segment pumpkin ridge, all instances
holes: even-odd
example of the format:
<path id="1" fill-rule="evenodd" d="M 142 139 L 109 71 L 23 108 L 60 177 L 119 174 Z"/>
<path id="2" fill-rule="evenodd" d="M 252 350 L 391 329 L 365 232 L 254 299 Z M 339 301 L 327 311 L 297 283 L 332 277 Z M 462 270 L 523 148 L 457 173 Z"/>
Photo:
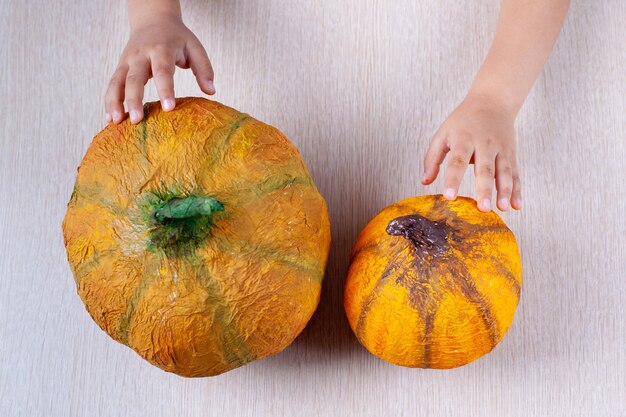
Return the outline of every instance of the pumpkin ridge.
<path id="1" fill-rule="evenodd" d="M 251 243 L 244 239 L 240 239 L 235 241 L 222 238 L 219 234 L 214 234 L 212 240 L 218 249 L 223 250 L 234 247 L 243 248 L 242 243 L 246 245 L 255 245 L 252 250 L 238 253 L 248 259 L 250 259 L 270 257 L 277 261 L 278 263 L 301 272 L 306 273 L 307 277 L 311 278 L 311 275 L 319 276 L 324 273 L 320 265 L 316 265 L 309 267 L 307 267 L 293 260 L 287 259 L 289 256 L 298 257 L 295 255 L 291 255 L 283 252 L 276 248 L 266 245 Z M 236 242 L 232 245 L 227 244 L 232 242 Z"/>
<path id="2" fill-rule="evenodd" d="M 361 337 L 364 330 L 363 328 L 368 314 L 375 303 L 380 298 L 379 293 L 387 283 L 393 271 L 398 269 L 398 265 L 393 261 L 389 263 L 389 264 L 381 274 L 376 283 L 368 295 L 364 299 L 361 306 L 359 317 L 355 326 L 355 333 L 357 337 Z M 401 252 L 400 252 L 395 255 L 394 260 L 398 259 Z"/>
<path id="3" fill-rule="evenodd" d="M 429 301 L 424 309 L 424 320 L 423 318 L 424 323 L 423 348 L 423 352 L 422 367 L 429 367 L 432 362 L 432 334 L 434 330 L 434 325 L 435 317 L 438 311 L 438 304 L 433 301 L 435 297 L 429 297 Z"/>
<path id="4" fill-rule="evenodd" d="M 250 353 L 242 339 L 226 320 L 225 317 L 228 311 L 228 307 L 223 303 L 223 297 L 218 291 L 215 284 L 210 287 L 209 280 L 203 279 L 199 279 L 200 273 L 196 272 L 196 279 L 202 286 L 206 290 L 212 301 L 219 300 L 219 309 L 216 307 L 216 316 L 214 317 L 218 328 L 223 329 L 219 337 L 221 341 L 223 354 L 228 366 L 239 367 L 255 359 L 253 355 Z M 151 264 L 152 268 L 145 268 L 138 284 L 130 299 L 125 313 L 120 319 L 119 329 L 120 335 L 120 342 L 132 348 L 130 341 L 130 335 L 134 317 L 136 312 L 136 308 L 154 277 L 153 273 L 148 274 L 148 272 L 154 272 L 158 271 L 157 262 Z M 204 275 L 209 273 L 203 265 L 192 265 L 204 271 Z"/>
<path id="5" fill-rule="evenodd" d="M 490 331 L 491 341 L 491 345 L 492 349 L 497 343 L 499 338 L 499 332 L 498 325 L 491 312 L 491 308 L 488 302 L 480 293 L 473 282 L 469 279 L 470 273 L 466 265 L 453 261 L 448 264 L 457 268 L 456 270 L 450 269 L 449 271 L 451 276 L 457 287 L 466 298 L 473 303 L 480 312 L 480 315 L 484 323 Z"/>
<path id="6" fill-rule="evenodd" d="M 241 125 L 245 122 L 256 120 L 247 114 L 243 113 L 240 113 L 230 120 L 230 124 L 223 126 L 227 132 L 220 143 L 216 146 L 212 144 L 215 131 L 211 131 L 208 135 L 203 138 L 204 142 L 203 148 L 213 147 L 212 151 L 213 158 L 204 165 L 201 169 L 208 171 L 214 168 L 214 167 L 222 158 L 232 146 L 231 139 L 239 129 L 240 131 Z M 211 144 L 207 143 L 211 140 Z"/>
<path id="7" fill-rule="evenodd" d="M 235 118 L 235 121 L 229 124 L 225 124 L 216 129 L 214 128 L 201 139 L 196 140 L 204 140 L 204 148 L 210 145 L 206 142 L 210 142 L 212 145 L 214 135 L 218 134 L 216 130 L 220 132 L 228 130 L 225 134 L 225 136 L 218 150 L 221 150 L 231 136 L 240 126 L 241 121 L 249 119 L 251 117 L 247 115 L 242 113 Z M 170 151 L 168 155 L 160 161 L 152 168 L 152 172 L 150 176 L 144 180 L 143 184 L 138 188 L 137 193 L 140 194 L 144 192 L 146 188 L 153 180 L 158 175 L 160 175 L 163 169 L 164 165 L 172 159 L 177 157 L 181 153 L 176 151 L 184 143 L 176 140 L 174 147 Z M 219 158 L 214 158 L 209 164 L 210 167 L 219 160 Z M 238 125 L 234 129 L 233 128 L 234 125 Z M 144 118 L 145 121 L 148 118 Z"/>
<path id="8" fill-rule="evenodd" d="M 350 263 L 354 261 L 361 253 L 365 253 L 370 250 L 375 249 L 378 247 L 378 243 L 370 243 L 372 244 L 362 245 L 358 246 L 350 255 L 349 261 Z"/>
<path id="9" fill-rule="evenodd" d="M 492 341 L 492 347 L 496 345 L 499 337 L 499 330 L 497 324 L 490 310 L 490 307 L 486 300 L 479 292 L 472 281 L 468 277 L 470 273 L 466 265 L 459 262 L 447 252 L 442 260 L 446 265 L 458 268 L 457 270 L 449 269 L 450 275 L 458 288 L 477 308 L 480 312 L 484 323 L 490 330 L 490 334 Z M 458 250 L 456 246 L 471 246 L 467 241 L 465 235 L 465 227 L 472 225 L 463 219 L 447 205 L 442 199 L 442 197 L 437 197 L 432 212 L 438 212 L 444 214 L 441 218 L 452 217 L 460 224 L 455 227 L 446 222 L 451 229 L 459 235 L 458 239 L 454 239 L 455 244 L 450 246 L 447 251 Z M 478 229 L 485 230 L 497 230 L 500 232 L 507 231 L 510 233 L 509 229 L 500 225 L 480 225 Z"/>
<path id="10" fill-rule="evenodd" d="M 148 139 L 150 135 L 148 127 L 149 127 L 148 120 L 152 111 L 151 108 L 150 103 L 146 103 L 144 106 L 144 114 L 146 115 L 142 120 L 135 128 L 135 134 L 133 138 L 135 140 L 128 140 L 127 143 L 135 147 L 137 151 L 139 156 L 141 156 L 143 161 L 151 165 L 151 161 L 148 155 L 147 147 L 146 147 Z M 144 187 L 140 187 L 140 193 L 143 188 Z M 150 169 L 148 166 L 148 170 Z"/>
<path id="11" fill-rule="evenodd" d="M 406 266 L 403 271 L 395 279 L 396 283 L 407 289 L 411 307 L 419 312 L 423 319 L 424 331 L 422 344 L 424 348 L 422 366 L 427 367 L 431 364 L 431 355 L 430 342 L 434 328 L 434 320 L 437 313 L 437 297 L 435 297 L 433 291 L 427 291 L 424 300 L 419 301 L 417 296 L 421 293 L 413 290 L 422 289 L 424 283 L 428 283 L 432 280 L 430 270 L 422 265 L 423 261 L 416 256 L 410 265 L 421 273 L 418 276 L 418 282 L 414 287 L 409 286 L 406 280 L 409 270 Z M 375 304 L 381 297 L 379 293 L 389 280 L 393 272 L 398 270 L 403 267 L 397 265 L 392 260 L 383 272 L 372 290 L 365 299 L 362 304 L 360 314 L 355 327 L 355 333 L 359 339 L 362 337 L 366 320 L 369 313 Z M 400 252 L 395 259 L 399 258 Z M 410 246 L 408 250 L 413 251 Z"/>
<path id="12" fill-rule="evenodd" d="M 393 206 L 394 208 L 401 209 L 405 209 L 411 212 L 411 213 L 415 213 L 415 208 L 411 206 L 404 204 L 398 203 L 394 203 Z"/>
<path id="13" fill-rule="evenodd" d="M 309 186 L 313 184 L 312 178 L 308 175 L 305 177 L 300 177 L 302 178 L 294 177 L 287 180 L 284 180 L 276 184 L 270 186 L 266 189 L 262 189 L 261 186 L 262 194 L 268 194 L 275 191 L 280 190 L 292 185 L 298 185 L 300 184 L 305 185 L 309 185 Z M 268 181 L 263 181 L 264 183 Z"/>
<path id="14" fill-rule="evenodd" d="M 521 294 L 521 285 L 515 277 L 513 273 L 507 269 L 501 261 L 495 256 L 491 255 L 489 258 L 494 264 L 497 269 L 499 274 L 504 277 L 507 281 L 512 286 L 514 294 L 519 298 Z"/>
<path id="15" fill-rule="evenodd" d="M 147 155 L 146 144 L 148 135 L 147 128 L 147 116 L 142 119 L 142 121 L 137 126 L 135 130 L 139 137 L 139 145 L 137 148 L 141 155 L 147 159 Z M 149 107 L 147 103 L 144 107 L 144 114 L 149 115 Z M 133 140 L 133 144 L 135 144 Z"/>
<path id="16" fill-rule="evenodd" d="M 119 274 L 117 272 L 118 258 L 107 262 L 101 259 L 94 263 L 91 267 L 101 266 L 101 261 L 106 266 L 110 261 L 112 272 L 100 270 L 81 272 L 75 272 L 75 278 L 78 295 L 85 298 L 85 307 L 89 314 L 102 330 L 106 332 L 115 340 L 121 343 L 119 327 L 119 323 L 123 313 L 121 312 L 118 304 L 114 303 L 115 306 L 102 306 L 97 303 L 97 296 L 93 286 L 99 286 L 98 291 L 113 293 L 119 298 L 123 297 L 124 288 L 114 284 L 113 282 Z M 130 267 L 131 271 L 127 276 L 131 275 L 134 271 L 133 266 Z"/>
<path id="17" fill-rule="evenodd" d="M 158 174 L 161 174 L 162 169 L 164 164 L 177 155 L 176 151 L 178 147 L 183 146 L 177 141 L 172 150 L 171 153 L 158 163 L 152 170 L 152 172 L 149 177 L 145 179 L 141 185 L 137 188 L 136 194 L 139 195 L 144 193 L 146 189 Z"/>
<path id="18" fill-rule="evenodd" d="M 410 306 L 418 312 L 420 317 L 423 317 L 424 329 L 422 344 L 424 348 L 422 366 L 426 367 L 430 366 L 432 353 L 431 349 L 432 333 L 434 329 L 434 322 L 438 309 L 438 303 L 441 296 L 441 288 L 432 284 L 434 280 L 433 275 L 433 271 L 439 272 L 437 269 L 429 265 L 419 256 L 414 248 L 411 248 L 414 259 L 410 265 L 416 273 L 417 281 L 411 286 L 405 279 L 407 275 L 406 267 L 404 273 L 398 277 L 396 282 L 407 289 Z M 426 284 L 430 289 L 427 291 L 422 290 Z"/>
<path id="19" fill-rule="evenodd" d="M 463 229 L 461 225 L 460 225 L 455 228 L 451 226 L 456 233 L 457 237 L 452 243 L 450 249 L 460 252 L 459 249 L 463 247 L 468 250 L 469 255 L 469 259 L 476 260 L 484 258 L 483 253 L 469 251 L 479 244 L 479 243 L 472 241 L 478 239 L 474 237 L 470 243 L 468 237 Z M 521 286 L 511 271 L 508 270 L 497 257 L 490 255 L 488 257 L 494 264 L 500 274 L 507 280 L 513 288 L 513 292 L 519 297 L 521 290 Z M 497 225 L 491 226 L 480 226 L 481 232 L 492 231 L 499 233 L 511 234 L 510 230 L 505 227 Z M 463 223 L 463 225 L 472 225 L 459 218 L 459 223 Z M 450 214 L 452 215 L 455 213 L 450 210 Z"/>
<path id="20" fill-rule="evenodd" d="M 75 276 L 75 280 L 78 285 L 81 282 L 86 274 L 88 274 L 88 270 L 101 263 L 103 259 L 107 258 L 113 254 L 118 254 L 120 253 L 119 249 L 106 249 L 98 251 L 87 261 L 81 262 L 76 266 L 74 271 L 77 276 Z M 87 269 L 87 271 L 83 270 Z"/>
<path id="21" fill-rule="evenodd" d="M 155 267 L 158 262 L 151 262 L 147 261 L 148 255 L 145 253 L 143 265 L 146 265 L 142 272 L 141 277 L 128 303 L 125 313 L 120 317 L 119 326 L 120 342 L 128 346 L 129 346 L 129 337 L 130 329 L 135 312 L 135 309 L 148 285 L 151 280 L 153 280 L 159 269 Z"/>
<path id="22" fill-rule="evenodd" d="M 271 192 L 285 188 L 291 185 L 314 185 L 311 176 L 306 177 L 293 177 L 286 180 L 282 180 L 274 184 L 269 185 L 268 188 L 263 188 L 263 184 L 267 183 L 269 179 L 265 178 L 249 187 L 243 188 L 238 188 L 235 190 L 226 190 L 225 193 L 236 193 L 238 198 L 245 201 L 249 196 L 243 193 L 253 193 L 258 196 L 260 196 L 271 193 Z"/>
<path id="23" fill-rule="evenodd" d="M 75 182 L 69 205 L 73 202 L 73 207 L 83 207 L 83 205 L 79 205 L 82 201 L 80 200 L 85 200 L 90 203 L 101 205 L 111 213 L 120 216 L 125 216 L 127 213 L 126 209 L 118 206 L 112 202 L 108 201 L 99 195 L 101 190 L 90 188 L 96 188 L 93 184 L 89 187 L 79 183 L 78 178 Z"/>
<path id="24" fill-rule="evenodd" d="M 221 330 L 220 337 L 222 344 L 222 350 L 229 365 L 234 365 L 234 367 L 239 367 L 256 359 L 255 355 L 250 352 L 243 338 L 235 326 L 231 324 L 236 317 L 225 302 L 224 297 L 218 283 L 212 279 L 209 271 L 206 267 L 204 262 L 198 262 L 192 266 L 198 269 L 195 274 L 197 282 L 201 284 L 214 302 L 217 300 L 216 314 L 214 317 Z M 227 315 L 232 319 L 226 320 Z"/>

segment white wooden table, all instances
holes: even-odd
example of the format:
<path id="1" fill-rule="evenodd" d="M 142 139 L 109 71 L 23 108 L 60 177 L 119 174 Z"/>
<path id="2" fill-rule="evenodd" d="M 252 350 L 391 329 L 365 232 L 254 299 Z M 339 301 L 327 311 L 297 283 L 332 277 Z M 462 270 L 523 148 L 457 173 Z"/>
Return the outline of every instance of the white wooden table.
<path id="1" fill-rule="evenodd" d="M 254 0 L 183 1 L 185 20 L 207 47 L 216 71 L 217 99 L 278 127 L 298 146 L 331 210 L 333 243 L 320 307 L 305 331 L 285 352 L 215 378 L 186 379 L 155 369 L 129 349 L 113 341 L 92 322 L 79 299 L 65 256 L 60 225 L 78 164 L 94 134 L 104 126 L 103 93 L 129 33 L 123 1 L 2 1 L 0 10 L 0 416 L 428 416 L 626 416 L 626 186 L 626 4 L 623 0 L 575 1 L 551 59 L 518 118 L 517 129 L 525 199 L 523 211 L 502 216 L 519 238 L 524 264 L 523 296 L 511 331 L 493 353 L 465 367 L 445 372 L 394 367 L 368 354 L 353 337 L 343 313 L 342 288 L 350 248 L 362 226 L 385 205 L 410 195 L 441 192 L 441 182 L 427 189 L 418 184 L 429 136 L 464 94 L 489 45 L 497 17 L 497 0 L 336 0 L 332 1 Z M 200 95 L 189 71 L 176 74 L 177 95 Z M 461 194 L 473 195 L 472 173 L 466 176 Z M 146 98 L 157 98 L 152 84 Z"/>

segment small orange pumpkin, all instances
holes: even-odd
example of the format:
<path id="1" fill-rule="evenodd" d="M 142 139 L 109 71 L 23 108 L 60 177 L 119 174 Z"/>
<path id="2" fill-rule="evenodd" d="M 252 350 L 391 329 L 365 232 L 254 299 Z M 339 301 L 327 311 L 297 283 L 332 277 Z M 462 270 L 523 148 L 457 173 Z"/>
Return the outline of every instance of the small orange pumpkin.
<path id="1" fill-rule="evenodd" d="M 451 202 L 438 195 L 408 198 L 385 208 L 363 230 L 353 248 L 344 294 L 344 305 L 350 325 L 360 342 L 373 354 L 394 364 L 410 367 L 433 368 L 452 368 L 466 364 L 491 351 L 504 336 L 512 322 L 519 298 L 522 282 L 521 259 L 514 235 L 495 212 L 484 213 L 479 211 L 474 201 L 462 196 Z"/>
<path id="2" fill-rule="evenodd" d="M 330 241 L 330 227 L 327 208 L 295 146 L 276 129 L 217 102 L 196 98 L 178 99 L 176 111 L 163 112 L 158 102 L 146 104 L 144 121 L 138 125 L 109 125 L 95 137 L 81 164 L 63 224 L 66 250 L 79 294 L 94 321 L 115 340 L 127 345 L 151 363 L 169 372 L 190 377 L 215 375 L 284 350 L 302 330 L 318 305 Z"/>

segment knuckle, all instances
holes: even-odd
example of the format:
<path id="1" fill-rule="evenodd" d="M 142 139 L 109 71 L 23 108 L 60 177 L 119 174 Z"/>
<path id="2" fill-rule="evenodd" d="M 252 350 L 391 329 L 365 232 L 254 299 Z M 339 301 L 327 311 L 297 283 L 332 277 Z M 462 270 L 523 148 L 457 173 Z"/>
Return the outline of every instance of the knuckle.
<path id="1" fill-rule="evenodd" d="M 499 169 L 500 173 L 503 174 L 507 175 L 511 175 L 512 171 L 512 167 L 509 164 L 505 164 L 499 167 Z"/>
<path id="2" fill-rule="evenodd" d="M 129 67 L 127 61 L 126 57 L 122 57 L 116 68 L 115 72 L 114 70 L 114 75 L 122 75 L 127 72 Z"/>
<path id="3" fill-rule="evenodd" d="M 105 109 L 108 111 L 113 111 L 117 110 L 120 106 L 118 101 L 106 100 L 105 101 Z"/>
<path id="4" fill-rule="evenodd" d="M 121 96 L 121 91 L 122 91 L 124 87 L 124 83 L 121 82 L 117 80 L 113 81 L 112 79 L 109 83 L 107 90 L 105 94 L 105 97 L 113 98 Z"/>
<path id="5" fill-rule="evenodd" d="M 447 138 L 445 135 L 441 134 L 437 133 L 439 134 L 434 135 L 431 140 L 430 142 L 430 146 L 439 149 L 444 149 L 448 147 Z"/>
<path id="6" fill-rule="evenodd" d="M 437 147 L 432 143 L 431 143 L 428 148 L 425 155 L 425 160 L 430 160 L 434 158 L 437 152 Z"/>
<path id="7" fill-rule="evenodd" d="M 110 79 L 109 84 L 108 83 L 109 88 L 114 88 L 119 87 L 123 84 L 122 80 L 118 77 L 115 77 L 115 76 Z"/>
<path id="8" fill-rule="evenodd" d="M 471 143 L 473 142 L 473 138 L 471 134 L 469 132 L 463 131 L 459 131 L 454 134 L 454 143 L 455 147 L 461 149 L 465 149 L 469 148 Z"/>
<path id="9" fill-rule="evenodd" d="M 512 192 L 512 187 L 508 186 L 501 186 L 503 187 L 499 187 L 498 191 L 502 194 L 507 196 L 511 194 Z"/>
<path id="10" fill-rule="evenodd" d="M 121 80 L 125 78 L 125 75 L 126 73 L 128 71 L 120 68 L 117 68 L 113 73 L 111 77 L 111 81 L 116 80 Z"/>
<path id="11" fill-rule="evenodd" d="M 174 69 L 171 65 L 163 63 L 158 63 L 160 64 L 155 65 L 153 69 L 153 75 L 156 76 L 170 76 L 174 73 Z"/>
<path id="12" fill-rule="evenodd" d="M 154 45 L 151 47 L 151 52 L 155 55 L 161 55 L 161 56 L 165 55 L 169 55 L 171 49 L 169 45 L 163 43 L 159 43 Z"/>
<path id="13" fill-rule="evenodd" d="M 110 101 L 115 99 L 121 96 L 121 84 L 116 82 L 110 82 L 107 90 L 105 94 L 105 99 Z"/>
<path id="14" fill-rule="evenodd" d="M 109 107 L 113 107 L 118 105 L 121 100 L 121 97 L 111 94 L 107 94 L 105 97 L 105 105 Z"/>
<path id="15" fill-rule="evenodd" d="M 174 95 L 173 89 L 168 87 L 157 87 L 157 92 L 160 98 L 164 99 L 167 98 L 172 98 Z"/>
<path id="16" fill-rule="evenodd" d="M 462 141 L 455 141 L 451 143 L 449 147 L 457 154 L 464 155 L 471 154 L 472 149 L 470 145 L 466 142 Z"/>
<path id="17" fill-rule="evenodd" d="M 477 173 L 482 176 L 489 176 L 493 177 L 494 173 L 494 169 L 491 165 L 483 164 L 479 165 L 477 169 Z"/>
<path id="18" fill-rule="evenodd" d="M 138 100 L 133 98 L 134 99 L 128 99 L 126 100 L 126 104 L 129 110 L 134 109 L 136 110 L 141 109 L 141 101 Z"/>
<path id="19" fill-rule="evenodd" d="M 140 81 L 140 75 L 137 73 L 128 73 L 127 77 L 126 78 L 126 82 L 129 84 L 139 83 Z"/>
<path id="20" fill-rule="evenodd" d="M 126 49 L 123 54 L 127 61 L 130 61 L 144 55 L 144 53 L 143 49 L 137 46 L 133 46 Z"/>
<path id="21" fill-rule="evenodd" d="M 195 71 L 199 74 L 212 74 L 213 71 L 210 62 L 206 59 L 202 57 L 198 57 L 197 62 L 195 66 Z"/>
<path id="22" fill-rule="evenodd" d="M 452 156 L 451 156 L 449 164 L 453 167 L 461 167 L 465 165 L 466 165 L 466 159 L 460 155 L 454 155 Z"/>
<path id="23" fill-rule="evenodd" d="M 189 47 L 189 52 L 199 58 L 202 57 L 206 57 L 207 55 L 206 50 L 201 42 L 194 36 L 190 39 L 188 43 Z"/>
<path id="24" fill-rule="evenodd" d="M 201 76 L 208 75 L 209 73 L 206 66 L 204 65 L 198 65 L 193 68 L 193 72 L 196 77 Z"/>

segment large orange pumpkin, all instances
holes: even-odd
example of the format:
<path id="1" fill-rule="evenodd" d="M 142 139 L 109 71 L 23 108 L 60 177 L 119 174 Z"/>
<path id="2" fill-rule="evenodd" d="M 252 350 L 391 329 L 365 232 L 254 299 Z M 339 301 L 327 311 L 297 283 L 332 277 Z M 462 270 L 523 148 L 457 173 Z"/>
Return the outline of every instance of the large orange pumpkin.
<path id="1" fill-rule="evenodd" d="M 472 199 L 462 197 L 449 201 L 439 195 L 408 198 L 385 208 L 363 230 L 353 248 L 344 294 L 344 304 L 349 322 L 358 339 L 372 354 L 397 365 L 426 368 L 451 368 L 466 364 L 491 351 L 502 338 L 511 324 L 518 303 L 522 281 L 522 270 L 520 256 L 514 235 L 497 214 L 480 212 Z"/>
<path id="2" fill-rule="evenodd" d="M 164 370 L 191 377 L 215 375 L 284 350 L 303 329 L 318 305 L 331 237 L 327 208 L 295 146 L 276 129 L 234 109 L 202 98 L 178 99 L 176 111 L 162 112 L 159 103 L 146 104 L 146 118 L 140 125 L 109 125 L 95 137 L 81 164 L 63 224 L 66 249 L 79 294 L 94 321 L 115 340 L 127 345 L 153 364 Z"/>

